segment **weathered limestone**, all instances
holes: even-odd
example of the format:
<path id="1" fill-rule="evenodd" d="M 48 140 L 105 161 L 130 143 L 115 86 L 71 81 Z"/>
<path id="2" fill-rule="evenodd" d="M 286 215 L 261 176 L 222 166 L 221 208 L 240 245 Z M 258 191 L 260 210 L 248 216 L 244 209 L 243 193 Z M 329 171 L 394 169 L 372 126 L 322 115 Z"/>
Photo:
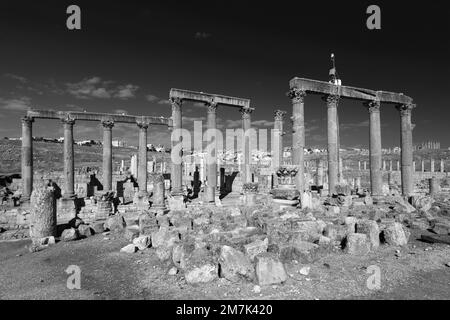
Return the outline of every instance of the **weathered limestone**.
<path id="1" fill-rule="evenodd" d="M 250 169 L 251 151 L 251 130 L 250 132 L 251 126 L 251 114 L 254 109 L 252 108 L 241 108 L 240 111 L 242 115 L 242 120 L 243 136 L 242 140 L 243 148 L 243 153 L 244 161 L 242 173 L 243 171 L 243 182 L 246 183 L 252 182 Z"/>
<path id="2" fill-rule="evenodd" d="M 436 194 L 439 193 L 440 189 L 440 185 L 439 180 L 435 177 L 433 177 L 429 179 L 429 193 L 431 196 Z"/>
<path id="3" fill-rule="evenodd" d="M 326 98 L 328 111 L 327 116 L 327 122 L 328 144 L 328 159 L 329 193 L 332 194 L 336 192 L 336 186 L 338 182 L 338 159 L 339 155 L 338 144 L 338 140 L 337 113 L 337 109 L 339 98 L 337 95 L 328 95 Z"/>
<path id="4" fill-rule="evenodd" d="M 207 104 L 207 133 L 209 145 L 214 144 L 211 150 L 210 154 L 207 154 L 207 178 L 206 197 L 208 203 L 215 203 L 215 194 L 217 186 L 217 143 L 216 139 L 217 139 L 215 131 L 216 131 L 216 116 L 217 104 L 213 102 Z"/>
<path id="5" fill-rule="evenodd" d="M 159 209 L 164 209 L 166 208 L 165 203 L 165 191 L 164 178 L 162 174 L 153 173 L 149 175 L 151 176 L 150 177 L 151 182 L 153 185 L 152 207 L 152 208 Z"/>
<path id="6" fill-rule="evenodd" d="M 413 172 L 412 168 L 413 154 L 412 127 L 411 120 L 411 112 L 415 105 L 411 104 L 403 104 L 397 106 L 398 111 L 399 110 L 401 118 L 401 168 L 402 194 L 405 196 L 410 196 L 413 191 Z"/>
<path id="7" fill-rule="evenodd" d="M 34 244 L 35 243 L 40 243 L 41 238 L 44 238 L 57 235 L 57 222 L 56 199 L 52 190 L 44 185 L 41 185 L 36 187 L 31 196 L 31 205 L 30 236 Z"/>
<path id="8" fill-rule="evenodd" d="M 73 127 L 75 120 L 69 116 L 62 119 L 64 130 L 64 168 L 65 184 L 65 188 L 63 196 L 66 199 L 72 199 L 75 197 L 74 186 L 74 150 L 73 143 L 74 145 L 73 134 Z"/>
<path id="9" fill-rule="evenodd" d="M 112 191 L 112 129 L 114 125 L 114 122 L 110 120 L 105 120 L 101 122 L 103 127 L 103 186 L 105 191 Z"/>
<path id="10" fill-rule="evenodd" d="M 139 149 L 138 172 L 138 182 L 139 192 L 141 196 L 147 195 L 147 135 L 148 123 L 144 121 L 139 121 L 138 119 L 137 124 L 139 128 Z"/>
<path id="11" fill-rule="evenodd" d="M 31 195 L 33 187 L 33 167 L 32 128 L 33 118 L 26 116 L 22 118 L 22 175 L 22 194 L 21 201 L 28 201 Z"/>
<path id="12" fill-rule="evenodd" d="M 435 172 L 435 162 L 433 158 L 431 158 L 430 163 L 430 172 L 433 172 L 431 173 Z"/>
<path id="13" fill-rule="evenodd" d="M 175 146 L 180 144 L 182 140 L 181 134 L 182 122 L 182 100 L 179 98 L 175 98 L 171 97 L 170 100 L 172 107 L 172 117 L 173 125 L 172 129 L 175 133 L 175 135 L 172 135 L 172 151 Z M 182 151 L 180 147 L 179 159 L 175 162 L 172 158 L 171 182 L 172 188 L 171 192 L 173 196 L 178 196 L 182 194 L 182 164 L 181 160 L 182 156 Z"/>
<path id="14" fill-rule="evenodd" d="M 370 134 L 370 170 L 371 192 L 372 196 L 377 197 L 382 195 L 382 177 L 381 164 L 382 158 L 381 139 L 380 116 L 380 102 L 375 100 L 367 104 L 370 116 L 369 128 Z"/>
<path id="15" fill-rule="evenodd" d="M 306 95 L 306 91 L 301 90 L 293 88 L 288 94 L 292 101 L 293 108 L 292 117 L 293 134 L 292 139 L 292 164 L 298 167 L 298 172 L 296 176 L 296 186 L 301 195 L 304 190 L 304 153 L 305 139 L 304 116 L 304 99 Z"/>
<path id="16" fill-rule="evenodd" d="M 283 122 L 284 116 L 287 112 L 280 110 L 276 110 L 274 120 L 273 146 L 272 148 L 273 152 L 272 157 L 272 167 L 277 168 L 283 165 Z"/>

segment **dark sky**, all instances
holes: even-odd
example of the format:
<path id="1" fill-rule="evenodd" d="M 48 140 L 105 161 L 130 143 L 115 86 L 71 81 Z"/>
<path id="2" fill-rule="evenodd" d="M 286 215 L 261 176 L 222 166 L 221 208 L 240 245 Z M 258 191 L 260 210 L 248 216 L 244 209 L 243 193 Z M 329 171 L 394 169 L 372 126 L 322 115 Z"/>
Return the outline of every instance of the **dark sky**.
<path id="1" fill-rule="evenodd" d="M 327 81 L 330 53 L 335 52 L 338 70 L 344 85 L 404 93 L 413 98 L 417 106 L 413 113 L 413 121 L 416 125 L 413 138 L 416 143 L 428 140 L 438 140 L 444 148 L 449 146 L 448 124 L 450 119 L 449 103 L 450 75 L 449 10 L 444 1 L 427 1 L 426 5 L 411 1 L 379 2 L 353 1 L 285 1 L 144 1 L 2 1 L 0 5 L 0 136 L 20 136 L 20 118 L 29 107 L 62 110 L 83 110 L 99 112 L 126 112 L 130 114 L 170 116 L 171 107 L 166 102 L 171 87 L 249 98 L 256 109 L 251 118 L 261 128 L 271 128 L 275 109 L 287 110 L 286 127 L 289 133 L 292 106 L 286 95 L 289 80 L 295 76 Z M 344 100 L 339 105 L 342 146 L 368 146 L 368 112 L 359 102 Z M 313 146 L 326 146 L 326 106 L 319 96 L 307 96 L 305 105 L 306 145 Z M 392 105 L 382 105 L 382 147 L 399 146 L 399 114 Z M 66 7 L 71 4 L 80 5 L 82 14 L 82 31 L 69 31 L 66 27 Z M 34 135 L 57 137 L 62 135 L 61 125 L 55 121 L 42 120 L 35 122 Z M 78 122 L 75 131 L 75 139 L 100 139 L 101 133 L 97 123 Z M 367 30 L 366 25 L 366 9 L 372 3 L 381 7 L 381 30 Z M 238 126 L 240 115 L 236 109 L 220 108 L 218 112 L 220 128 Z M 184 126 L 191 127 L 193 120 L 205 117 L 205 108 L 187 103 L 184 107 Z M 116 126 L 113 133 L 137 145 L 137 129 L 132 126 Z M 151 129 L 150 142 L 168 144 L 168 132 L 159 128 Z M 286 142 L 292 140 L 288 132 Z"/>

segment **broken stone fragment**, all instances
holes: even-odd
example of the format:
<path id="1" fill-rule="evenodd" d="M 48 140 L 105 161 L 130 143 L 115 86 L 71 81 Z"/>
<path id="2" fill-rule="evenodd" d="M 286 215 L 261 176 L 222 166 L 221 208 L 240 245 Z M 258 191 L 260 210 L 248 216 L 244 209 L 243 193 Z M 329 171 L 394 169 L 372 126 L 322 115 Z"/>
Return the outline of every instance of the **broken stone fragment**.
<path id="1" fill-rule="evenodd" d="M 92 236 L 95 233 L 89 225 L 82 224 L 78 226 L 78 230 L 80 237 L 84 237 L 84 238 Z"/>
<path id="2" fill-rule="evenodd" d="M 390 244 L 388 245 L 402 246 L 407 244 L 410 234 L 403 226 L 403 225 L 397 222 L 387 224 L 382 232 L 382 236 L 381 237 L 385 243 Z"/>
<path id="3" fill-rule="evenodd" d="M 357 218 L 355 217 L 351 217 L 345 217 L 344 222 L 344 223 L 347 227 L 347 234 L 355 233 L 356 232 L 356 228 Z"/>
<path id="4" fill-rule="evenodd" d="M 179 233 L 175 230 L 171 230 L 170 228 L 166 227 L 161 227 L 160 230 L 151 234 L 151 242 L 153 247 L 157 248 L 161 246 L 170 247 L 174 247 L 175 243 L 179 242 Z"/>
<path id="5" fill-rule="evenodd" d="M 433 222 L 432 227 L 432 231 L 437 234 L 441 235 L 445 235 L 450 234 L 450 223 L 446 222 Z"/>
<path id="6" fill-rule="evenodd" d="M 287 279 L 287 275 L 284 266 L 280 260 L 274 255 L 269 253 L 264 253 L 259 255 L 255 258 L 256 262 L 256 275 L 258 282 L 260 286 L 266 285 L 279 284 L 285 282 Z"/>
<path id="7" fill-rule="evenodd" d="M 104 226 L 104 222 L 95 222 L 91 224 L 90 225 L 94 231 L 96 233 L 94 234 L 99 234 L 104 232 L 105 231 Z"/>
<path id="8" fill-rule="evenodd" d="M 126 226 L 125 220 L 121 214 L 115 214 L 117 215 L 110 216 L 106 221 L 104 227 L 109 230 L 112 231 L 119 231 L 123 230 Z"/>
<path id="9" fill-rule="evenodd" d="M 202 283 L 206 283 L 214 280 L 218 278 L 218 266 L 216 262 L 211 253 L 207 249 L 204 248 L 200 249 L 196 249 L 187 256 L 183 265 L 184 266 L 185 278 L 187 282 L 191 284 Z"/>
<path id="10" fill-rule="evenodd" d="M 133 243 L 138 249 L 139 250 L 143 250 L 151 246 L 151 238 L 152 237 L 148 236 L 143 235 L 145 236 L 140 236 L 134 239 L 133 238 Z"/>
<path id="11" fill-rule="evenodd" d="M 347 236 L 348 232 L 348 227 L 345 225 L 328 224 L 325 228 L 323 235 L 329 238 L 333 241 L 342 241 Z"/>
<path id="12" fill-rule="evenodd" d="M 346 247 L 345 249 L 348 254 L 357 255 L 364 255 L 369 253 L 370 251 L 370 243 L 366 235 L 358 233 L 353 233 L 355 234 L 350 234 L 347 236 L 346 243 Z"/>
<path id="13" fill-rule="evenodd" d="M 120 252 L 129 253 L 135 253 L 137 250 L 136 246 L 133 244 L 129 244 L 124 247 L 120 249 Z"/>
<path id="14" fill-rule="evenodd" d="M 71 228 L 64 230 L 61 235 L 61 241 L 71 241 L 76 240 L 80 237 L 79 236 L 77 229 Z"/>
<path id="15" fill-rule="evenodd" d="M 356 232 L 358 233 L 365 234 L 370 242 L 372 248 L 378 248 L 380 244 L 380 231 L 377 222 L 376 222 L 372 220 L 361 220 L 357 222 L 356 227 Z"/>
<path id="16" fill-rule="evenodd" d="M 73 228 L 77 228 L 81 225 L 84 224 L 83 220 L 77 217 L 76 217 L 72 219 L 71 219 L 68 224 L 69 226 Z"/>
<path id="17" fill-rule="evenodd" d="M 126 227 L 124 232 L 124 236 L 126 240 L 132 242 L 135 238 L 139 237 L 140 231 L 138 226 L 128 226 L 130 227 Z"/>
<path id="18" fill-rule="evenodd" d="M 249 280 L 252 280 L 254 277 L 254 268 L 248 256 L 241 252 L 229 246 L 223 246 L 220 253 L 219 261 L 221 273 L 220 275 L 229 280 L 233 282 L 238 282 L 242 278 Z"/>
<path id="19" fill-rule="evenodd" d="M 245 252 L 251 261 L 253 261 L 255 257 L 259 254 L 266 252 L 267 252 L 268 246 L 268 237 L 263 240 L 265 241 L 258 239 L 253 242 L 246 245 L 244 245 L 244 248 Z"/>

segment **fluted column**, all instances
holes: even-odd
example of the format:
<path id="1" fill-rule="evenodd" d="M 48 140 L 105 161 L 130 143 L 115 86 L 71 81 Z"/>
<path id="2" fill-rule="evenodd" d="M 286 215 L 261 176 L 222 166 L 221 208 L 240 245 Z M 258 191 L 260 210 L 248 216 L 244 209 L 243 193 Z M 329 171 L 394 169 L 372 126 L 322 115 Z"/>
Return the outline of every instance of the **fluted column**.
<path id="1" fill-rule="evenodd" d="M 111 120 L 102 120 L 103 132 L 103 186 L 105 191 L 112 191 L 112 129 L 115 123 Z"/>
<path id="2" fill-rule="evenodd" d="M 338 182 L 338 146 L 337 109 L 339 98 L 337 95 L 329 95 L 326 97 L 327 105 L 327 121 L 328 143 L 328 165 L 329 187 L 329 193 L 332 194 L 336 192 L 336 186 Z"/>
<path id="3" fill-rule="evenodd" d="M 173 147 L 182 143 L 182 136 L 180 131 L 182 127 L 182 100 L 178 98 L 171 98 L 170 100 L 172 107 L 172 114 L 173 128 L 174 132 L 177 132 L 175 136 L 172 136 L 171 143 L 172 141 L 172 150 L 175 148 Z M 172 195 L 182 195 L 182 161 L 181 161 L 183 153 L 181 147 L 180 149 L 177 161 L 172 160 L 171 177 Z"/>
<path id="4" fill-rule="evenodd" d="M 243 183 L 247 183 L 251 182 L 250 162 L 251 158 L 251 147 L 250 143 L 251 135 L 250 128 L 251 130 L 251 114 L 254 109 L 252 108 L 241 108 L 240 110 L 242 117 L 243 141 L 242 140 L 243 148 L 243 155 L 244 159 L 243 170 Z"/>
<path id="5" fill-rule="evenodd" d="M 140 195 L 147 195 L 147 130 L 149 125 L 146 121 L 142 120 L 137 120 L 137 124 L 139 128 L 139 142 L 138 165 L 138 183 L 139 191 Z"/>
<path id="6" fill-rule="evenodd" d="M 412 135 L 411 112 L 416 105 L 410 104 L 396 106 L 400 113 L 401 123 L 401 171 L 402 193 L 405 196 L 410 196 L 413 192 L 413 173 L 412 168 L 413 154 L 412 150 L 413 146 Z"/>
<path id="7" fill-rule="evenodd" d="M 287 112 L 280 110 L 275 110 L 274 125 L 273 139 L 272 152 L 272 167 L 275 169 L 281 166 L 283 163 L 283 125 L 284 116 Z"/>
<path id="8" fill-rule="evenodd" d="M 216 116 L 217 104 L 213 102 L 207 104 L 207 129 L 210 130 L 210 134 L 208 136 L 209 140 L 208 144 L 214 144 L 211 150 L 210 154 L 207 154 L 207 185 L 206 189 L 207 195 L 207 202 L 211 203 L 215 203 L 215 194 L 217 186 L 217 138 L 215 134 L 216 128 Z"/>
<path id="9" fill-rule="evenodd" d="M 297 166 L 298 172 L 295 178 L 296 180 L 296 186 L 301 194 L 304 190 L 304 153 L 305 139 L 304 116 L 304 99 L 306 95 L 306 91 L 294 88 L 288 93 L 289 98 L 291 98 L 293 108 L 292 115 L 292 128 L 293 132 L 292 139 L 292 161 L 293 165 Z"/>
<path id="10" fill-rule="evenodd" d="M 26 116 L 22 118 L 22 166 L 21 170 L 22 174 L 22 194 L 21 201 L 29 201 L 32 192 L 33 186 L 33 153 L 32 128 L 32 124 L 34 121 L 34 119 Z"/>
<path id="11" fill-rule="evenodd" d="M 75 120 L 69 117 L 62 119 L 64 130 L 64 168 L 65 184 L 64 199 L 71 199 L 75 197 L 74 186 L 74 148 L 73 131 L 73 127 Z"/>
<path id="12" fill-rule="evenodd" d="M 382 196 L 382 173 L 381 169 L 382 157 L 381 135 L 380 116 L 380 101 L 375 101 L 368 102 L 367 106 L 369 111 L 370 122 L 369 120 L 370 141 L 369 139 L 370 149 L 370 157 L 369 155 L 370 163 L 370 169 L 371 191 L 372 196 Z"/>

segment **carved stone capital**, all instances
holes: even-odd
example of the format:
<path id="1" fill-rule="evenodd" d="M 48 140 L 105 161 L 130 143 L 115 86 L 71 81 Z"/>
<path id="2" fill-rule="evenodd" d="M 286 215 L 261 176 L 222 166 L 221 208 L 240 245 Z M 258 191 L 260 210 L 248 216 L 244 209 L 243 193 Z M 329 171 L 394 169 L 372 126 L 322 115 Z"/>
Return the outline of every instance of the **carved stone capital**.
<path id="1" fill-rule="evenodd" d="M 138 127 L 142 130 L 146 129 L 145 130 L 149 127 L 149 123 L 144 119 L 136 119 L 136 123 Z"/>
<path id="2" fill-rule="evenodd" d="M 246 107 L 242 107 L 240 110 L 241 116 L 242 114 L 242 119 L 248 119 L 250 118 L 250 114 L 253 112 L 254 108 Z"/>
<path id="3" fill-rule="evenodd" d="M 210 113 L 216 113 L 216 112 L 218 105 L 216 102 L 206 102 L 205 104 L 207 107 L 207 112 Z"/>
<path id="4" fill-rule="evenodd" d="M 293 103 L 303 103 L 304 101 L 304 97 L 306 96 L 306 92 L 307 91 L 296 88 L 292 88 L 287 94 L 290 99 L 291 99 Z"/>
<path id="5" fill-rule="evenodd" d="M 171 104 L 172 108 L 172 112 L 181 112 L 182 100 L 181 98 L 173 97 L 172 96 L 169 100 Z"/>
<path id="6" fill-rule="evenodd" d="M 34 118 L 27 116 L 25 116 L 21 118 L 22 124 L 27 125 L 25 126 L 31 127 L 32 123 L 34 122 Z"/>
<path id="7" fill-rule="evenodd" d="M 364 103 L 364 104 L 368 109 L 369 113 L 378 112 L 380 112 L 380 101 L 378 100 L 375 100 Z"/>
<path id="8" fill-rule="evenodd" d="M 114 126 L 114 121 L 109 119 L 106 119 L 101 121 L 102 126 L 106 129 L 112 129 Z"/>
<path id="9" fill-rule="evenodd" d="M 274 113 L 275 119 L 275 121 L 283 121 L 284 117 L 284 116 L 286 113 L 286 111 L 278 110 L 277 109 Z"/>
<path id="10" fill-rule="evenodd" d="M 397 110 L 399 110 L 401 117 L 408 116 L 412 115 L 411 114 L 412 109 L 416 107 L 415 106 L 414 104 L 401 104 L 396 106 Z"/>
<path id="11" fill-rule="evenodd" d="M 337 107 L 339 101 L 339 97 L 340 96 L 331 94 L 332 95 L 327 95 L 323 97 L 323 100 L 327 102 L 327 106 L 330 107 Z"/>
<path id="12" fill-rule="evenodd" d="M 63 118 L 61 118 L 61 122 L 62 121 L 64 125 L 73 125 L 75 123 L 75 119 L 69 114 L 65 114 Z"/>

